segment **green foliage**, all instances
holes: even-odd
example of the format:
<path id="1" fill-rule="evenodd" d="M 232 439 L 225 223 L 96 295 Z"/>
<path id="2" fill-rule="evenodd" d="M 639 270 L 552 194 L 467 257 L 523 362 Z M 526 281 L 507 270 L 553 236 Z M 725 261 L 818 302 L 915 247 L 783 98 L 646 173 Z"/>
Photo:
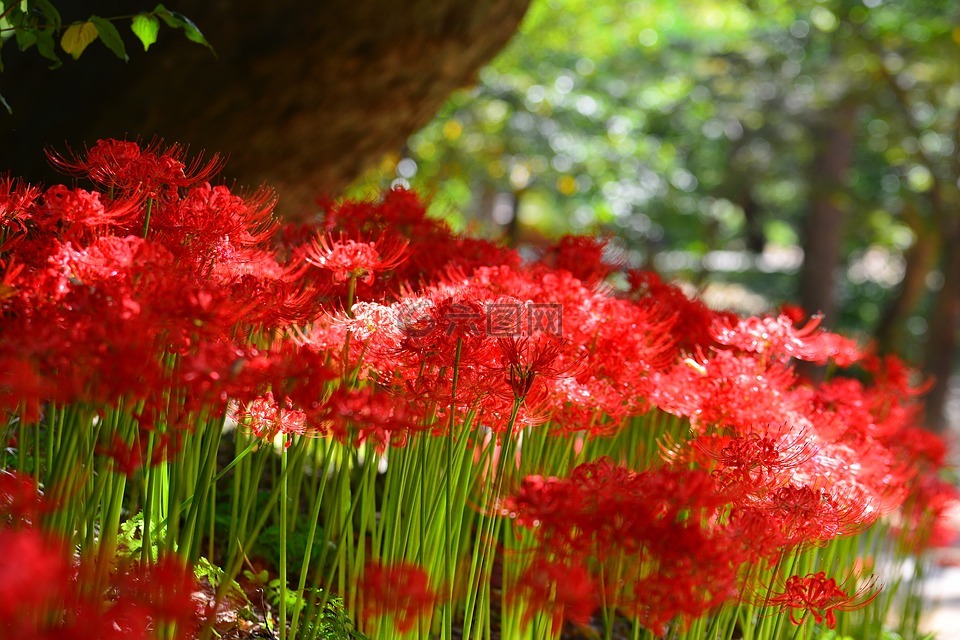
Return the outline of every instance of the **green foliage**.
<path id="1" fill-rule="evenodd" d="M 115 23 L 130 21 L 130 29 L 142 45 L 145 51 L 157 41 L 161 21 L 172 29 L 182 31 L 186 38 L 215 52 L 198 27 L 189 18 L 160 4 L 151 11 L 129 16 L 104 17 L 93 15 L 86 20 L 74 22 L 64 28 L 60 13 L 49 0 L 0 0 L 0 52 L 5 43 L 12 38 L 20 51 L 24 52 L 34 47 L 41 56 L 49 62 L 51 70 L 62 65 L 57 49 L 57 42 L 61 51 L 77 61 L 90 44 L 99 40 L 121 60 L 129 60 L 123 38 Z M 0 94 L 0 101 L 9 112 L 10 107 Z M 0 60 L 0 71 L 4 70 Z"/>
<path id="2" fill-rule="evenodd" d="M 119 58 L 127 62 L 129 58 L 126 52 L 125 46 L 118 30 L 111 21 L 95 16 L 91 16 L 90 22 L 95 26 L 97 34 L 102 42 Z"/>
<path id="3" fill-rule="evenodd" d="M 225 580 L 229 580 L 222 592 L 224 597 L 231 600 L 236 603 L 240 604 L 242 609 L 248 609 L 252 606 L 244 591 L 236 581 L 227 577 L 223 569 L 215 565 L 206 558 L 202 556 L 194 566 L 194 573 L 197 579 L 201 581 L 206 580 L 214 590 L 220 589 Z"/>
<path id="4" fill-rule="evenodd" d="M 345 609 L 343 599 L 339 597 L 333 597 L 328 600 L 320 617 L 317 630 L 308 629 L 310 637 L 322 638 L 326 640 L 368 640 L 366 635 L 357 629 Z"/>
<path id="5" fill-rule="evenodd" d="M 786 3 L 769 0 L 717 0 L 706 2 L 545 0 L 534 4 L 517 38 L 481 75 L 476 87 L 452 96 L 439 116 L 409 140 L 408 162 L 386 180 L 401 178 L 436 196 L 439 209 L 462 209 L 489 223 L 495 194 L 517 197 L 520 237 L 603 230 L 622 238 L 630 260 L 705 283 L 748 285 L 773 305 L 796 297 L 797 260 L 772 263 L 760 254 L 790 257 L 803 237 L 803 220 L 819 191 L 810 171 L 827 126 L 844 103 L 857 104 L 852 168 L 838 201 L 847 216 L 842 254 L 849 257 L 840 287 L 841 326 L 870 332 L 894 297 L 903 257 L 918 236 L 931 232 L 936 188 L 953 195 L 960 173 L 956 157 L 960 119 L 960 9 L 925 0 L 891 3 L 827 0 Z M 916 358 L 925 306 L 913 309 L 914 328 L 900 349 Z M 733 268 L 713 261 L 716 251 L 737 257 Z M 868 268 L 882 257 L 891 268 Z M 772 270 L 784 277 L 763 277 Z"/>
<path id="6" fill-rule="evenodd" d="M 193 22 L 188 18 L 180 13 L 168 10 L 164 5 L 160 4 L 155 8 L 153 13 L 167 24 L 171 28 L 183 30 L 185 37 L 189 40 L 198 44 L 205 46 L 213 52 L 213 48 Z"/>
<path id="7" fill-rule="evenodd" d="M 142 511 L 119 524 L 118 545 L 119 552 L 128 557 L 142 557 L 144 553 L 143 546 L 144 521 Z M 159 547 L 157 541 L 163 538 L 163 529 L 160 523 L 151 522 L 151 544 L 147 554 L 150 559 L 157 560 L 159 553 Z"/>
<path id="8" fill-rule="evenodd" d="M 305 518 L 298 518 L 296 528 L 283 532 L 278 524 L 265 527 L 258 539 L 258 545 L 263 551 L 264 556 L 268 558 L 279 558 L 281 538 L 285 537 L 288 557 L 305 558 L 309 536 L 308 531 L 308 525 Z M 319 559 L 323 557 L 324 544 L 322 535 L 316 535 L 313 540 L 310 555 L 310 571 L 316 571 L 319 567 Z M 300 567 L 296 566 L 291 569 L 299 573 Z"/>

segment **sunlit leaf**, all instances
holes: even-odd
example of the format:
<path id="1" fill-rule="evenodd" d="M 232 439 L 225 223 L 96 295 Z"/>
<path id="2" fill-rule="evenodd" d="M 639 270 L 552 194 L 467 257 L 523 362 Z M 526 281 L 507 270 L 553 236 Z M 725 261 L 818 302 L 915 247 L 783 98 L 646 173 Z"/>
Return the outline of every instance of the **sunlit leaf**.
<path id="1" fill-rule="evenodd" d="M 135 16 L 132 21 L 131 29 L 141 42 L 145 52 L 153 44 L 157 41 L 159 29 L 159 20 L 156 16 L 142 13 Z"/>
<path id="2" fill-rule="evenodd" d="M 61 46 L 66 53 L 77 59 L 90 44 L 98 38 L 98 30 L 92 21 L 82 22 L 76 22 L 66 29 L 61 39 Z"/>

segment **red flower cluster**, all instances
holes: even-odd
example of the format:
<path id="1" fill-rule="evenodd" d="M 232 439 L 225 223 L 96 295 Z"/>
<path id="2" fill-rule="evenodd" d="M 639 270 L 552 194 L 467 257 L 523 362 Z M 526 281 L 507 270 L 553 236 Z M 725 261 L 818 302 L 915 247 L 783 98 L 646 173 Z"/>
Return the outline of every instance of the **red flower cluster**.
<path id="1" fill-rule="evenodd" d="M 405 562 L 391 564 L 374 563 L 368 564 L 358 585 L 361 601 L 359 609 L 361 620 L 366 621 L 389 618 L 398 632 L 402 633 L 412 630 L 423 616 L 432 612 L 439 602 L 438 592 L 429 586 L 429 577 L 425 571 L 416 565 Z"/>
<path id="2" fill-rule="evenodd" d="M 831 630 L 836 626 L 835 611 L 851 611 L 863 608 L 875 599 L 879 593 L 875 580 L 871 580 L 859 587 L 855 593 L 849 594 L 838 585 L 835 579 L 826 577 L 824 571 L 803 576 L 792 576 L 787 579 L 783 593 L 767 596 L 766 604 L 780 606 L 782 611 L 790 610 L 790 620 L 796 625 L 801 624 L 807 615 L 812 615 L 818 624 L 825 621 Z M 803 611 L 798 618 L 797 610 Z"/>
<path id="3" fill-rule="evenodd" d="M 280 263 L 271 241 L 279 226 L 270 216 L 270 198 L 266 193 L 244 198 L 204 181 L 220 163 L 186 165 L 177 147 L 161 151 L 156 144 L 143 148 L 131 142 L 101 141 L 78 160 L 59 159 L 59 164 L 110 189 L 108 194 L 58 186 L 43 191 L 6 180 L 0 190 L 0 235 L 3 239 L 0 261 L 4 291 L 0 305 L 0 335 L 18 337 L 0 343 L 0 409 L 21 411 L 26 421 L 36 420 L 42 402 L 141 405 L 141 426 L 152 429 L 159 416 L 171 429 L 190 423 L 185 417 L 203 407 L 224 409 L 228 398 L 255 398 L 267 385 L 244 372 L 252 356 L 245 344 L 249 335 L 260 335 L 312 317 L 324 292 L 303 278 L 303 263 Z M 282 360 L 293 353 L 262 351 L 253 358 Z"/>
<path id="4" fill-rule="evenodd" d="M 305 223 L 282 225 L 271 216 L 272 196 L 264 192 L 242 195 L 209 182 L 221 161 L 186 160 L 183 148 L 106 140 L 81 153 L 54 157 L 55 164 L 94 184 L 91 190 L 60 185 L 44 189 L 0 178 L 0 421 L 12 413 L 24 425 L 39 421 L 46 407 L 71 405 L 128 412 L 142 432 L 119 435 L 102 423 L 95 450 L 126 476 L 176 453 L 182 430 L 227 413 L 256 436 L 331 436 L 350 444 L 371 443 L 378 452 L 405 445 L 412 434 L 442 435 L 466 416 L 476 428 L 506 439 L 533 428 L 584 439 L 615 435 L 644 421 L 632 419 L 652 410 L 674 414 L 692 429 L 663 446 L 667 463 L 657 469 L 631 469 L 604 458 L 580 465 L 562 479 L 531 476 L 497 506 L 531 531 L 539 544 L 512 589 L 527 612 L 547 611 L 554 622 L 586 620 L 600 601 L 621 608 L 658 632 L 673 620 L 688 621 L 748 590 L 741 566 L 856 532 L 899 507 L 917 542 L 926 542 L 954 497 L 937 475 L 944 462 L 943 443 L 916 430 L 918 406 L 908 370 L 897 359 L 879 359 L 794 313 L 744 319 L 713 311 L 652 273 L 627 272 L 628 290 L 617 293 L 603 281 L 615 268 L 602 241 L 566 237 L 533 262 L 491 242 L 457 237 L 444 223 L 431 219 L 414 193 L 394 189 L 375 202 L 323 203 L 323 214 Z M 69 557 L 31 527 L 43 509 L 17 477 L 0 475 L 5 524 L 21 527 L 2 533 L 52 586 L 30 605 L 40 609 L 69 603 L 80 573 Z M 391 616 L 402 631 L 438 602 L 423 569 L 401 563 L 368 567 L 358 607 L 366 619 Z M 93 620 L 107 614 L 136 637 L 138 620 L 187 617 L 185 601 L 167 602 L 135 570 L 117 574 L 113 604 L 83 600 Z M 865 602 L 863 592 L 847 597 L 833 581 L 816 575 L 792 582 L 771 604 L 810 611 L 818 621 Z M 793 370 L 797 360 L 834 364 L 839 371 L 824 383 L 805 382 Z M 162 563 L 142 570 L 186 593 L 186 571 Z M 0 571 L 0 589 L 23 584 L 25 567 L 13 556 Z M 0 610 L 12 626 L 33 624 L 12 610 Z M 64 638 L 71 616 L 58 618 Z"/>
<path id="5" fill-rule="evenodd" d="M 121 563 L 109 573 L 106 585 L 98 576 L 104 571 L 92 561 L 76 560 L 71 549 L 56 537 L 41 531 L 29 518 L 46 507 L 31 480 L 15 474 L 4 473 L 0 493 L 0 587 L 0 636 L 25 640 L 148 640 L 159 623 L 176 623 L 178 631 L 177 639 L 192 638 L 204 615 L 203 606 L 192 598 L 197 586 L 191 569 L 174 556 L 166 556 L 153 563 Z"/>
<path id="6" fill-rule="evenodd" d="M 584 619 L 602 599 L 595 594 L 563 585 L 572 566 L 598 584 L 604 602 L 636 616 L 646 627 L 661 633 L 675 617 L 690 621 L 737 594 L 737 567 L 748 558 L 738 542 L 742 532 L 717 520 L 725 499 L 708 473 L 695 470 L 665 468 L 638 473 L 616 465 L 606 458 L 576 467 L 566 479 L 526 477 L 519 491 L 504 500 L 501 512 L 534 531 L 538 542 L 529 566 L 517 587 L 533 610 L 554 611 L 571 620 Z"/>

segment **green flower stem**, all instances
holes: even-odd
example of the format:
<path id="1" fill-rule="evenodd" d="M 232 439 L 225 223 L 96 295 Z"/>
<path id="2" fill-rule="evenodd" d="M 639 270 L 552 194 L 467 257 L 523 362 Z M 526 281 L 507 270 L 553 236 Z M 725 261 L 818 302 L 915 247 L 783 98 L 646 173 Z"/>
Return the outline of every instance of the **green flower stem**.
<path id="1" fill-rule="evenodd" d="M 323 500 L 323 493 L 326 486 L 326 474 L 329 453 L 332 447 L 327 439 L 314 439 L 313 444 L 313 478 L 320 478 L 319 485 L 312 485 L 309 494 L 311 498 L 311 517 L 306 542 L 304 556 L 301 560 L 301 566 L 297 590 L 298 596 L 293 609 L 290 627 L 290 638 L 298 638 L 299 624 L 299 617 L 305 601 L 305 591 L 309 570 L 311 557 Z M 308 628 L 317 629 L 321 621 L 313 616 L 322 613 L 322 608 L 314 610 L 314 615 L 308 615 L 306 619 L 309 621 Z M 320 449 L 318 462 L 316 449 Z"/>
<path id="2" fill-rule="evenodd" d="M 281 451 L 280 456 L 281 471 L 279 512 L 280 526 L 279 590 L 279 610 L 278 614 L 279 640 L 286 640 L 287 634 L 287 548 L 288 519 L 289 479 L 287 474 L 288 468 L 288 453 L 286 445 L 286 435 L 280 435 L 280 442 Z"/>
<path id="3" fill-rule="evenodd" d="M 152 211 L 154 204 L 154 198 L 147 198 L 146 203 L 145 215 L 144 222 L 143 238 L 147 238 L 149 231 L 150 224 Z"/>
<path id="4" fill-rule="evenodd" d="M 481 520 L 475 543 L 470 570 L 468 586 L 469 591 L 464 624 L 463 638 L 470 640 L 474 616 L 480 616 L 481 633 L 486 632 L 482 637 L 490 638 L 490 588 L 488 572 L 491 571 L 497 547 L 502 519 L 497 513 L 489 513 Z M 498 453 L 493 452 L 496 446 L 496 436 L 491 440 L 488 473 L 488 477 L 484 485 L 482 505 L 489 509 L 495 507 L 501 496 L 503 481 L 506 474 L 506 468 L 513 465 L 517 441 L 514 435 L 514 429 L 519 410 L 522 404 L 522 398 L 517 398 L 514 402 L 505 432 L 500 440 L 500 449 Z M 492 482 L 489 477 L 489 470 L 495 466 Z"/>
<path id="5" fill-rule="evenodd" d="M 195 489 L 178 543 L 181 554 L 191 562 L 196 562 L 199 556 L 202 534 L 205 528 L 201 519 L 206 503 L 215 490 L 214 478 L 216 467 L 216 459 L 223 428 L 224 418 L 220 416 L 200 420 L 200 427 L 195 435 L 200 441 L 197 448 L 197 455 L 194 461 L 195 467 L 180 468 L 185 477 L 181 477 L 181 486 L 193 479 Z"/>
<path id="6" fill-rule="evenodd" d="M 262 508 L 259 516 L 252 527 L 238 527 L 237 531 L 245 535 L 237 544 L 235 554 L 229 557 L 224 567 L 224 573 L 214 598 L 215 603 L 222 602 L 233 581 L 240 572 L 244 562 L 246 550 L 253 548 L 260 533 L 267 522 L 273 514 L 279 498 L 283 481 L 289 468 L 302 466 L 305 447 L 298 447 L 286 469 L 282 469 L 266 501 L 266 506 Z M 246 518 L 256 502 L 256 488 L 255 483 L 241 514 L 241 518 Z M 215 621 L 215 616 L 211 616 L 205 623 L 200 632 L 200 640 L 207 640 L 213 632 L 213 625 Z M 271 455 L 275 455 L 270 448 L 263 449 Z M 254 477 L 259 480 L 261 474 L 257 473 Z M 258 470 L 262 472 L 262 462 Z"/>

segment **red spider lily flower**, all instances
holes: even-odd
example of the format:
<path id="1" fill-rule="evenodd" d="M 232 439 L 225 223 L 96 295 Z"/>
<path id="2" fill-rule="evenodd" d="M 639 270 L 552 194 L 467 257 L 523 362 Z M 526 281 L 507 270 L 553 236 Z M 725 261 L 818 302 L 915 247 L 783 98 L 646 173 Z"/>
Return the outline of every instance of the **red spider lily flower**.
<path id="1" fill-rule="evenodd" d="M 145 463 L 151 466 L 155 466 L 172 457 L 176 453 L 177 445 L 173 434 L 160 434 L 156 437 L 150 457 L 147 459 L 148 437 L 142 432 L 135 443 L 128 443 L 114 432 L 110 445 L 96 448 L 96 453 L 109 458 L 114 471 L 132 478 L 136 472 L 142 468 Z"/>
<path id="2" fill-rule="evenodd" d="M 14 257 L 7 261 L 0 261 L 0 273 L 2 273 L 2 278 L 0 278 L 0 309 L 5 301 L 13 297 L 17 294 L 20 284 L 18 281 L 20 275 L 24 269 L 25 265 L 21 264 L 16 264 Z"/>
<path id="3" fill-rule="evenodd" d="M 305 247 L 304 255 L 307 262 L 321 268 L 331 270 L 334 283 L 342 283 L 353 277 L 367 284 L 372 283 L 376 274 L 393 269 L 408 257 L 408 241 L 395 238 L 386 241 L 370 242 L 361 242 L 342 238 L 335 240 L 326 234 L 315 239 Z"/>
<path id="4" fill-rule="evenodd" d="M 27 230 L 26 221 L 35 217 L 35 205 L 41 193 L 40 188 L 22 182 L 8 176 L 0 177 L 0 231 L 5 231 L 8 237 L 6 243 L 0 246 L 0 251 L 9 248 L 10 236 L 23 233 Z"/>
<path id="5" fill-rule="evenodd" d="M 154 206 L 150 222 L 150 237 L 155 238 L 179 258 L 205 269 L 209 263 L 230 260 L 232 253 L 238 253 L 241 260 L 248 255 L 242 250 L 258 247 L 264 249 L 279 225 L 272 215 L 275 199 L 273 193 L 265 189 L 245 196 L 234 194 L 226 186 L 215 186 L 205 183 L 192 188 L 181 198 Z"/>
<path id="6" fill-rule="evenodd" d="M 857 533 L 865 529 L 879 517 L 880 513 L 870 496 L 855 488 L 832 486 L 828 489 L 810 486 L 790 484 L 776 489 L 762 498 L 761 502 L 773 518 L 782 523 L 784 535 L 791 543 L 800 543 L 824 541 L 837 537 Z"/>
<path id="7" fill-rule="evenodd" d="M 0 523 L 16 525 L 25 525 L 38 524 L 40 516 L 52 509 L 40 493 L 37 485 L 32 477 L 16 471 L 0 470 Z"/>
<path id="8" fill-rule="evenodd" d="M 525 398 L 530 392 L 535 380 L 545 378 L 554 379 L 570 375 L 575 366 L 561 359 L 566 341 L 560 337 L 540 334 L 533 336 L 506 337 L 498 338 L 497 342 L 500 348 L 499 365 L 493 370 L 503 373 L 508 387 L 512 390 L 513 396 L 517 400 Z"/>
<path id="9" fill-rule="evenodd" d="M 853 341 L 818 330 L 823 317 L 817 316 L 811 318 L 804 327 L 796 328 L 788 315 L 781 315 L 777 317 L 752 317 L 739 319 L 734 322 L 728 317 L 717 317 L 709 329 L 713 337 L 719 344 L 758 354 L 762 362 L 773 360 L 786 361 L 793 358 L 821 363 L 834 358 L 839 359 L 845 366 L 861 359 Z"/>
<path id="10" fill-rule="evenodd" d="M 429 586 L 429 575 L 414 563 L 400 562 L 390 565 L 374 562 L 368 564 L 358 584 L 359 597 L 361 601 L 359 612 L 361 620 L 390 618 L 397 632 L 404 633 L 413 629 L 423 616 L 431 614 L 440 601 L 437 592 Z"/>
<path id="11" fill-rule="evenodd" d="M 83 189 L 70 189 L 62 185 L 58 185 L 45 190 L 42 205 L 43 217 L 36 221 L 44 228 L 60 228 L 61 235 L 68 236 L 72 227 L 91 228 L 108 226 L 125 227 L 141 214 L 138 201 L 130 201 L 120 204 L 110 203 L 110 208 L 101 201 L 100 192 L 89 192 Z"/>
<path id="12" fill-rule="evenodd" d="M 0 353 L 0 412 L 17 412 L 23 422 L 29 424 L 38 421 L 41 416 L 41 403 L 47 399 L 50 383 L 41 376 L 34 364 L 26 359 L 22 359 L 14 355 L 8 356 Z"/>
<path id="13" fill-rule="evenodd" d="M 136 563 L 126 568 L 119 578 L 119 588 L 122 596 L 131 600 L 147 611 L 151 619 L 178 623 L 181 633 L 185 635 L 188 628 L 195 627 L 201 616 L 203 608 L 192 596 L 199 588 L 192 568 L 176 555 L 168 554 L 161 556 L 156 562 L 144 564 Z"/>
<path id="14" fill-rule="evenodd" d="M 648 271 L 635 270 L 629 270 L 627 275 L 631 288 L 631 297 L 641 301 L 647 301 L 650 305 L 663 311 L 665 315 L 675 317 L 674 335 L 679 349 L 688 352 L 693 352 L 699 348 L 704 349 L 714 344 L 710 328 L 716 318 L 733 315 L 711 310 L 699 298 L 687 296 L 679 287 L 662 281 L 658 274 Z"/>
<path id="15" fill-rule="evenodd" d="M 825 621 L 829 629 L 833 629 L 836 624 L 835 611 L 852 611 L 862 609 L 877 597 L 882 587 L 878 587 L 876 578 L 872 578 L 864 584 L 852 594 L 848 594 L 833 578 L 827 578 L 825 572 L 791 576 L 786 581 L 783 593 L 766 596 L 765 605 L 780 606 L 781 613 L 790 609 L 790 621 L 797 626 L 803 623 L 807 615 L 812 615 L 817 625 Z"/>
<path id="16" fill-rule="evenodd" d="M 563 237 L 555 244 L 547 249 L 541 261 L 555 269 L 568 271 L 586 284 L 591 285 L 603 281 L 614 269 L 616 265 L 606 264 L 603 259 L 608 243 L 606 239 L 567 235 Z"/>
<path id="17" fill-rule="evenodd" d="M 0 628 L 5 638 L 39 638 L 35 628 L 38 620 L 43 620 L 45 615 L 53 613 L 70 591 L 72 570 L 65 545 L 46 536 L 32 527 L 11 530 L 0 527 L 0 548 L 3 552 L 0 556 Z"/>
<path id="18" fill-rule="evenodd" d="M 516 518 L 520 525 L 535 529 L 538 539 L 552 551 L 569 555 L 592 554 L 602 559 L 621 553 L 639 553 L 641 549 L 653 550 L 665 557 L 673 553 L 668 546 L 674 534 L 665 535 L 675 524 L 696 527 L 701 523 L 692 514 L 709 516 L 728 499 L 719 491 L 710 475 L 702 471 L 662 469 L 638 473 L 613 463 L 608 457 L 580 465 L 565 479 L 548 479 L 532 476 L 524 480 L 519 491 L 503 500 L 500 511 Z"/>
<path id="19" fill-rule="evenodd" d="M 722 486 L 729 487 L 738 486 L 754 493 L 778 483 L 787 474 L 812 458 L 819 449 L 818 444 L 803 433 L 797 434 L 786 434 L 772 428 L 768 433 L 750 432 L 744 435 L 731 435 L 709 434 L 696 437 L 689 444 L 696 452 L 704 455 L 716 465 L 715 475 Z M 682 449 L 687 445 L 676 445 Z"/>
<path id="20" fill-rule="evenodd" d="M 912 554 L 937 546 L 947 546 L 957 537 L 955 515 L 960 502 L 960 492 L 954 484 L 941 478 L 933 471 L 928 471 L 909 482 L 910 492 L 901 509 L 901 523 L 895 531 L 898 546 L 905 552 Z"/>
<path id="21" fill-rule="evenodd" d="M 130 192 L 141 192 L 154 197 L 178 188 L 187 187 L 205 182 L 221 170 L 223 163 L 219 155 L 214 155 L 208 162 L 199 157 L 189 161 L 185 159 L 187 148 L 175 144 L 163 149 L 162 140 L 156 139 L 142 147 L 138 142 L 107 139 L 99 141 L 82 155 L 69 150 L 64 155 L 48 149 L 47 156 L 52 165 L 67 174 L 85 177 L 104 187 Z"/>
<path id="22" fill-rule="evenodd" d="M 731 532 L 731 538 L 735 544 L 739 543 L 742 556 L 753 559 L 762 559 L 768 566 L 772 566 L 780 557 L 784 547 L 788 542 L 787 538 L 783 533 L 783 528 L 779 519 L 775 516 L 764 510 L 753 507 L 734 506 L 731 510 L 729 517 Z"/>
<path id="23" fill-rule="evenodd" d="M 251 430 L 256 437 L 266 440 L 273 440 L 278 434 L 291 435 L 302 435 L 307 432 L 306 423 L 306 416 L 304 412 L 294 409 L 289 399 L 285 399 L 282 405 L 275 400 L 272 392 L 267 391 L 265 395 L 245 404 L 234 413 L 233 418 L 240 425 Z M 283 442 L 287 447 L 292 441 L 288 438 Z"/>
<path id="24" fill-rule="evenodd" d="M 749 432 L 757 425 L 788 423 L 801 430 L 810 420 L 805 417 L 809 409 L 794 392 L 796 377 L 788 365 L 776 361 L 763 365 L 753 354 L 739 354 L 724 350 L 711 353 L 709 358 L 701 354 L 697 359 L 689 358 L 679 362 L 662 374 L 654 374 L 656 384 L 651 386 L 651 400 L 665 411 L 690 418 L 692 425 L 698 430 L 719 426 Z"/>
<path id="25" fill-rule="evenodd" d="M 382 453 L 389 444 L 396 447 L 404 446 L 410 433 L 414 433 L 423 429 L 418 412 L 407 403 L 379 387 L 354 389 L 341 387 L 332 393 L 326 402 L 326 417 L 330 420 L 332 434 L 342 441 L 351 441 L 356 446 L 367 440 L 372 441 L 377 451 Z"/>
<path id="26" fill-rule="evenodd" d="M 537 613 L 546 612 L 551 616 L 552 629 L 557 632 L 561 629 L 564 621 L 568 621 L 579 624 L 588 624 L 597 608 L 599 589 L 592 577 L 583 566 L 577 563 L 539 558 L 532 560 L 509 591 L 509 601 L 514 602 L 522 602 L 526 604 L 520 626 L 525 629 Z"/>

